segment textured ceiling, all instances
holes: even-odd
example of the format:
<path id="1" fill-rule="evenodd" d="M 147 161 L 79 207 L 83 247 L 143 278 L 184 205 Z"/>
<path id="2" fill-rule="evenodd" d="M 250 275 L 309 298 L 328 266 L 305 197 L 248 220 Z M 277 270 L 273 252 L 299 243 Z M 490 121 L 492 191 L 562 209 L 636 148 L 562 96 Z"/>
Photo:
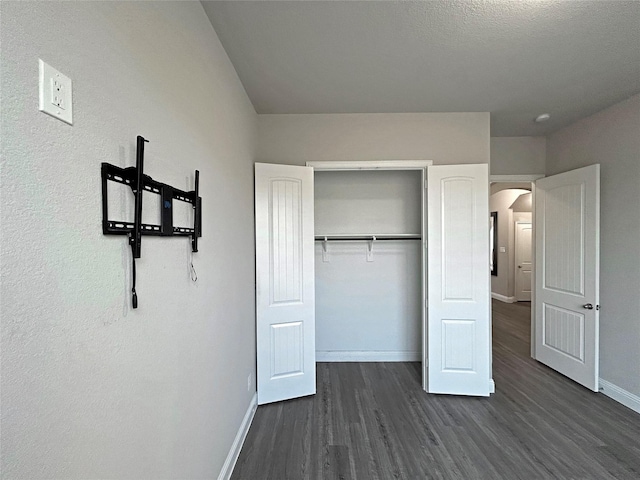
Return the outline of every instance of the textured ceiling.
<path id="1" fill-rule="evenodd" d="M 204 8 L 258 113 L 378 113 L 401 112 L 491 112 L 491 136 L 543 135 L 640 92 L 640 1 L 604 0 L 589 1 L 549 0 L 446 1 L 436 0 L 421 2 L 349 1 L 203 1 Z M 543 112 L 551 113 L 551 121 L 536 125 L 532 119 Z"/>

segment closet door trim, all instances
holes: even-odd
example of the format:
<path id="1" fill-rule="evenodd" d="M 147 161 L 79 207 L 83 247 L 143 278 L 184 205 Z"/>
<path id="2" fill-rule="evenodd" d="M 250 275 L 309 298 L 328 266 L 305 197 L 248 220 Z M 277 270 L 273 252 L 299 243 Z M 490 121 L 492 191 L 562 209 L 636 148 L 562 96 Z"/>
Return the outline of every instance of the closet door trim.
<path id="1" fill-rule="evenodd" d="M 422 316 L 421 340 L 422 350 L 422 387 L 427 392 L 428 372 L 427 335 L 428 331 L 427 302 L 427 213 L 427 198 L 426 194 L 427 182 L 427 168 L 433 165 L 433 161 L 429 160 L 377 160 L 375 161 L 306 161 L 306 167 L 313 167 L 314 171 L 343 171 L 366 170 L 395 170 L 399 171 L 414 170 L 420 170 L 422 178 L 421 199 L 421 229 L 422 259 L 421 266 Z"/>
<path id="2" fill-rule="evenodd" d="M 383 161 L 310 161 L 306 162 L 306 166 L 312 167 L 318 171 L 360 170 L 375 170 L 379 169 L 386 170 L 417 170 L 422 169 L 426 171 L 427 167 L 433 165 L 433 161 L 429 160 L 385 160 Z"/>

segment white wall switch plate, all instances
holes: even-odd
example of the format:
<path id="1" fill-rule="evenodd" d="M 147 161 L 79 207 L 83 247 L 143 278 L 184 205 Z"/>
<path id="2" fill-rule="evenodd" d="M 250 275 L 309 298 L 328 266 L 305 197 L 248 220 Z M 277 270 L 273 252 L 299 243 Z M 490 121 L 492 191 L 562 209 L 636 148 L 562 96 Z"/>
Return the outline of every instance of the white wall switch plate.
<path id="1" fill-rule="evenodd" d="M 40 59 L 39 60 L 39 110 L 59 119 L 71 125 L 73 124 L 72 100 L 72 84 L 71 79 L 61 73 Z"/>
<path id="2" fill-rule="evenodd" d="M 506 247 L 502 246 L 503 247 L 499 247 L 499 252 L 502 253 L 506 253 Z"/>

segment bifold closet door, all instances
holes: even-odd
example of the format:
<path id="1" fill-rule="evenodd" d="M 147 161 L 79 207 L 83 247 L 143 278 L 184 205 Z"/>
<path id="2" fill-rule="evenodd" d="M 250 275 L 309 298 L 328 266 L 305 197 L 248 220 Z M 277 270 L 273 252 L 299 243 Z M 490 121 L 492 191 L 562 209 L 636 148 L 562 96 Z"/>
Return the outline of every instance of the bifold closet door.
<path id="1" fill-rule="evenodd" d="M 255 164 L 255 198 L 256 252 L 257 379 L 258 403 L 264 404 L 314 394 L 316 390 L 315 347 L 314 225 L 313 169 L 309 167 L 263 164 Z"/>
<path id="2" fill-rule="evenodd" d="M 428 358 L 427 391 L 431 393 L 488 396 L 494 389 L 491 377 L 491 328 L 490 313 L 488 164 L 474 165 L 445 165 L 428 167 L 428 286 Z"/>

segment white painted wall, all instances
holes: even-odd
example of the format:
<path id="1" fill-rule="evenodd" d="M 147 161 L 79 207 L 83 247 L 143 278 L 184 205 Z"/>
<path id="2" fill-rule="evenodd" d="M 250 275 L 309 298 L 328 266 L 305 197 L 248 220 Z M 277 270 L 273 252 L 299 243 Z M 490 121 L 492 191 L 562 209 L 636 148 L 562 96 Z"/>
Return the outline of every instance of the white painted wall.
<path id="1" fill-rule="evenodd" d="M 521 195 L 515 200 L 511 206 L 511 209 L 515 212 L 532 212 L 533 208 L 533 196 L 531 192 L 529 192 Z"/>
<path id="2" fill-rule="evenodd" d="M 597 163 L 601 164 L 601 221 L 600 302 L 602 306 L 600 313 L 600 376 L 605 380 L 635 395 L 640 395 L 640 323 L 639 319 L 640 305 L 640 156 L 640 95 L 636 95 L 609 108 L 577 122 L 549 136 L 547 140 L 547 165 L 546 174 L 550 175 Z"/>
<path id="3" fill-rule="evenodd" d="M 433 160 L 434 164 L 452 164 L 489 163 L 489 113 L 413 113 L 391 114 L 322 114 L 300 115 L 258 115 L 258 161 L 267 162 L 304 165 L 305 161 L 339 160 Z"/>
<path id="4" fill-rule="evenodd" d="M 2 479 L 161 478 L 217 478 L 254 393 L 254 382 L 248 392 L 246 376 L 255 374 L 253 168 L 256 115 L 199 2 L 1 2 L 2 133 L 1 214 Z M 199 278 L 195 285 L 189 279 L 189 240 L 182 238 L 143 238 L 141 259 L 137 262 L 139 309 L 130 310 L 131 256 L 125 237 L 102 236 L 100 162 L 135 166 L 135 135 L 147 136 L 146 173 L 159 180 L 189 190 L 193 185 L 193 171 L 200 168 L 203 205 L 203 233 L 194 262 Z M 68 125 L 38 111 L 38 57 L 43 59 L 73 79 L 74 126 Z"/>
<path id="5" fill-rule="evenodd" d="M 491 195 L 489 201 L 489 208 L 491 212 L 498 212 L 498 239 L 497 243 L 498 253 L 498 276 L 491 276 L 491 292 L 509 298 L 514 297 L 515 275 L 514 271 L 515 259 L 515 251 L 514 247 L 515 229 L 515 221 L 531 221 L 531 208 L 527 214 L 516 214 L 511 207 L 514 202 L 516 202 L 521 195 L 529 193 L 527 190 L 519 189 L 508 189 L 497 192 Z M 504 247 L 506 252 L 500 252 L 500 247 Z"/>
<path id="6" fill-rule="evenodd" d="M 422 171 L 349 171 L 331 172 L 315 172 L 315 190 L 314 197 L 316 235 L 329 234 L 382 234 L 386 233 L 395 234 L 402 233 L 421 234 L 421 201 Z"/>
<path id="7" fill-rule="evenodd" d="M 545 170 L 546 138 L 542 136 L 536 137 L 492 137 L 490 142 L 491 154 L 491 162 L 490 175 L 513 175 L 536 174 L 543 174 Z"/>
<path id="8" fill-rule="evenodd" d="M 367 261 L 367 242 L 329 242 L 327 249 L 327 263 L 323 262 L 322 245 L 316 241 L 316 349 L 319 361 L 332 360 L 419 361 L 422 352 L 421 329 L 421 273 L 420 240 L 406 241 L 382 241 L 374 243 L 372 261 Z"/>
<path id="9" fill-rule="evenodd" d="M 421 351 L 421 242 L 417 240 L 406 241 L 378 241 L 374 243 L 372 261 L 367 261 L 368 242 L 327 242 L 327 254 L 323 258 L 322 243 L 316 241 L 316 348 L 319 360 L 419 360 Z M 315 234 L 421 234 L 421 201 L 422 173 L 417 171 L 345 171 L 343 172 L 315 172 Z"/>
<path id="10" fill-rule="evenodd" d="M 502 190 L 511 189 L 531 189 L 531 181 L 523 182 L 505 182 L 499 181 L 501 182 L 495 182 L 491 183 L 490 188 L 489 194 L 491 195 L 498 192 Z"/>

